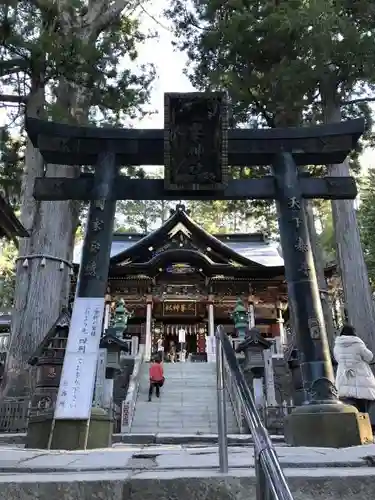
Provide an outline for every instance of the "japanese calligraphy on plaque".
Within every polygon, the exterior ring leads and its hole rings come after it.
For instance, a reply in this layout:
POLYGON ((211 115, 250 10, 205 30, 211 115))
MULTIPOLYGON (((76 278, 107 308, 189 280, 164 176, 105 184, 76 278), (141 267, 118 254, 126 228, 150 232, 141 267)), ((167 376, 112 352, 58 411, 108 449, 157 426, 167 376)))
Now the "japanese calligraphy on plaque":
POLYGON ((88 419, 90 414, 92 403, 94 383, 97 365, 104 307, 104 298, 87 298, 77 297, 73 309, 68 339, 55 411, 55 419, 88 419))
POLYGON ((164 301, 163 304, 163 316, 196 316, 197 312, 196 307, 196 302, 180 302, 164 301))
POLYGON ((166 189, 217 190, 224 189, 227 181, 228 161, 228 125, 226 97, 224 93, 200 93, 178 94, 165 94, 165 138, 164 145, 165 185, 166 189))

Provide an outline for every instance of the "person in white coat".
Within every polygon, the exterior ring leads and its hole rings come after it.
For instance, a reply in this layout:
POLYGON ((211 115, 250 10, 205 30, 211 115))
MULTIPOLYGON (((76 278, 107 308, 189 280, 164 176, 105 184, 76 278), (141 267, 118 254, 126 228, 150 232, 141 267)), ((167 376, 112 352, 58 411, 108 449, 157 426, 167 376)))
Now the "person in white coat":
POLYGON ((375 377, 369 365, 373 360, 373 353, 367 348, 365 344, 360 338, 356 336, 355 329, 349 325, 345 325, 342 329, 340 335, 335 339, 334 352, 334 356, 338 364, 336 376, 336 385, 340 398, 347 403, 355 406, 359 411, 364 413, 368 412, 371 402, 375 400, 375 377))

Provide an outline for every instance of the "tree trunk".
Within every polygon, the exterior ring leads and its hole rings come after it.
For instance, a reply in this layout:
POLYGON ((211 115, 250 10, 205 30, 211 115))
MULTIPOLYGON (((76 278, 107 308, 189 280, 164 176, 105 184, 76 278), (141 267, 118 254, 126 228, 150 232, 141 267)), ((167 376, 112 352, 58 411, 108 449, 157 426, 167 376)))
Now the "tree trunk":
MULTIPOLYGON (((48 259, 49 256, 71 262, 73 254, 74 236, 78 221, 77 203, 72 201, 56 202, 38 202, 33 198, 34 178, 45 176, 72 177, 76 175, 78 168, 69 166, 48 165, 46 171, 39 153, 28 140, 25 158, 26 169, 23 177, 21 199, 21 220, 31 236, 20 241, 19 255, 24 258, 17 261, 15 297, 15 303, 12 317, 11 338, 1 396, 26 396, 32 392, 34 381, 27 362, 60 314, 62 306, 67 304, 69 293, 69 269, 67 265, 60 271, 60 262, 48 259), (46 266, 41 266, 42 258, 31 258, 36 255, 46 255, 46 266), (22 264, 27 260, 28 266, 22 264)), ((90 3, 86 13, 76 18, 72 15, 71 0, 60 0, 57 4, 61 32, 69 39, 73 30, 75 38, 79 32, 83 44, 92 45, 103 30, 114 20, 118 19, 127 4, 126 0, 118 0, 108 7, 104 1, 90 3)), ((86 123, 91 96, 90 86, 75 82, 66 82, 62 77, 57 94, 57 108, 65 110, 79 124, 86 123)), ((44 106, 44 92, 36 85, 37 92, 32 92, 27 104, 27 115, 32 116, 39 116, 44 106)))
POLYGON ((312 202, 307 200, 305 201, 305 210, 313 256, 315 265, 316 273, 320 295, 323 312, 329 345, 332 353, 335 335, 335 330, 332 312, 328 294, 328 288, 325 276, 325 265, 321 247, 318 240, 316 230, 312 202))
MULTIPOLYGON (((343 286, 346 307, 349 321, 355 328, 358 334, 365 342, 370 349, 375 353, 375 311, 369 282, 367 269, 364 258, 355 208, 352 200, 335 200, 331 202, 337 254, 337 259, 339 264, 343 286)), ((341 113, 339 101, 336 90, 331 87, 330 92, 321 93, 324 104, 324 117, 326 123, 336 123, 341 121, 341 113)), ((346 159, 342 164, 330 165, 328 172, 330 176, 346 177, 350 175, 349 163, 346 159)))
MULTIPOLYGON (((11 339, 7 360, 3 390, 3 396, 28 396, 33 391, 33 382, 27 362, 60 314, 62 306, 67 304, 68 298, 69 268, 66 266, 60 271, 60 262, 46 259, 46 266, 42 267, 40 258, 28 258, 28 268, 23 267, 23 263, 27 257, 38 254, 60 258, 71 262, 74 238, 75 222, 75 207, 73 202, 37 202, 33 201, 32 226, 26 225, 31 235, 28 239, 24 238, 20 243, 20 254, 21 258, 17 263, 15 302, 12 317, 11 339)), ((39 153, 28 142, 26 154, 26 160, 28 165, 27 182, 33 186, 32 176, 37 172, 31 172, 33 166, 40 162, 39 153)), ((55 165, 48 165, 46 176, 52 177, 59 176, 64 177, 72 176, 75 168, 55 165)), ((31 203, 25 204, 30 208, 31 203)))
MULTIPOLYGON (((21 220, 31 237, 20 239, 19 258, 16 268, 16 282, 9 351, 7 356, 5 373, 0 396, 13 397, 29 396, 33 389, 34 381, 27 361, 34 352, 60 314, 62 306, 67 304, 69 296, 69 267, 64 264, 64 269, 60 269, 61 261, 49 260, 48 256, 72 262, 74 238, 78 214, 76 202, 37 202, 33 196, 35 177, 70 177, 75 175, 75 167, 48 165, 45 171, 43 160, 38 150, 34 148, 28 139, 25 156, 25 171, 23 176, 21 192, 21 220), (36 255, 46 256, 45 266, 41 266, 42 258, 32 258, 36 255)), ((41 89, 29 99, 27 113, 31 116, 40 116, 44 103, 44 95, 41 89)))

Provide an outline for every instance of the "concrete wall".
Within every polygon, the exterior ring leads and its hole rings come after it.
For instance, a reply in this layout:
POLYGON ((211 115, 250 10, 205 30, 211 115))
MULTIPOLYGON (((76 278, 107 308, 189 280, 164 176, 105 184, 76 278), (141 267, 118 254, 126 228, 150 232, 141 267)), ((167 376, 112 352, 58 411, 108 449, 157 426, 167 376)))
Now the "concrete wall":
MULTIPOLYGON (((98 474, 81 473, 77 474, 51 475, 25 475, 30 478, 20 475, 9 476, 4 482, 4 476, 0 480, 0 498, 10 500, 50 500, 54 498, 61 500, 93 500, 97 499, 116 500, 168 500, 172 498, 180 500, 243 500, 256 500, 254 476, 249 476, 247 471, 240 471, 238 476, 224 478, 214 473, 206 474, 190 471, 185 474, 193 477, 176 477, 174 473, 162 472, 130 473, 132 477, 126 478, 126 471, 116 473, 99 472, 101 480, 97 480, 98 474)), ((368 500, 373 498, 375 489, 375 470, 365 468, 360 471, 348 468, 346 469, 332 469, 331 472, 322 469, 308 470, 291 470, 287 473, 294 500, 326 500, 330 499, 351 500, 368 500)))

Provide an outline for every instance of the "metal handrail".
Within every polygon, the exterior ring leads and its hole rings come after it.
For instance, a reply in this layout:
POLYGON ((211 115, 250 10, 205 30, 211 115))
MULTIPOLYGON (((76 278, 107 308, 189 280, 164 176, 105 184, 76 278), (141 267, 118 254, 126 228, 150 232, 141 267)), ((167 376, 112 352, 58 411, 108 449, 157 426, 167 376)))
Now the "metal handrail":
POLYGON ((218 423, 220 470, 224 473, 228 472, 227 424, 226 420, 224 384, 224 362, 226 362, 234 378, 237 395, 241 404, 244 418, 253 436, 255 457, 255 468, 257 487, 257 500, 294 500, 287 483, 275 450, 268 433, 263 424, 251 393, 238 362, 235 352, 223 327, 219 326, 216 331, 216 349, 218 396, 218 423))

